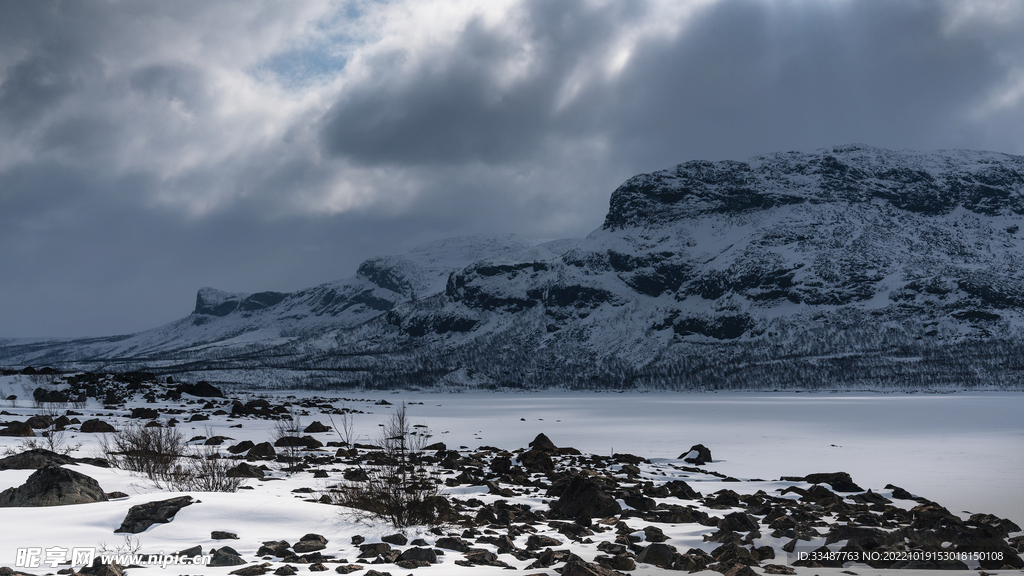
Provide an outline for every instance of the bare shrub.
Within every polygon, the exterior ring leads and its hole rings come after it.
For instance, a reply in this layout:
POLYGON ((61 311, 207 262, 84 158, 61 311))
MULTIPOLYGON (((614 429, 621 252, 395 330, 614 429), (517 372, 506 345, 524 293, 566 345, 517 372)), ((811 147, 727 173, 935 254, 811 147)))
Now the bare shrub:
POLYGON ((158 483, 169 478, 179 460, 186 453, 186 442, 182 433, 173 427, 147 427, 137 422, 128 422, 118 432, 105 434, 100 441, 100 447, 113 467, 142 473, 158 483))
POLYGON ((354 421, 351 413, 344 405, 340 411, 341 413, 339 417, 340 425, 336 423, 332 415, 328 413, 332 426, 339 437, 343 445, 347 446, 351 446, 354 435, 354 421))
MULTIPOLYGON (((301 418, 294 407, 290 407, 287 413, 275 422, 271 432, 271 442, 277 446, 279 440, 283 438, 296 438, 300 437, 303 429, 301 418)), ((297 462, 301 461, 301 454, 303 447, 294 443, 286 443, 282 447, 284 454, 284 458, 288 464, 285 471, 291 471, 297 462)))
POLYGON ((385 520, 397 528, 415 525, 438 525, 444 520, 438 508, 446 508, 436 467, 425 462, 422 454, 426 436, 412 430, 404 401, 384 426, 379 442, 383 449, 377 457, 360 463, 365 480, 348 482, 329 494, 333 503, 351 508, 360 513, 385 520))
POLYGON ((226 474, 234 462, 220 457, 219 451, 212 447, 194 447, 170 473, 164 483, 169 489, 179 491, 228 492, 236 492, 245 480, 245 478, 231 477, 226 474))

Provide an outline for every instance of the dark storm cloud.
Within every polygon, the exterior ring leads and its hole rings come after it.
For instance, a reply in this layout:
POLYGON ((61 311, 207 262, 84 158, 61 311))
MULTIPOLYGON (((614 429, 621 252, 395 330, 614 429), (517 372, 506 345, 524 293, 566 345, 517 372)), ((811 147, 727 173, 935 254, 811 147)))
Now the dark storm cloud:
POLYGON ((440 58, 425 57, 420 65, 409 71, 400 63, 417 55, 396 51, 376 55, 370 65, 384 74, 382 79, 343 95, 327 116, 323 137, 329 152, 369 163, 420 163, 507 162, 534 156, 539 145, 564 118, 554 110, 560 85, 582 58, 603 44, 617 26, 633 17, 634 6, 605 9, 589 8, 577 1, 530 2, 524 9, 525 36, 507 36, 501 29, 489 28, 478 18, 470 21, 440 58), (529 58, 529 69, 523 79, 503 89, 501 73, 506 66, 520 58, 529 58))
POLYGON ((422 59, 417 67, 392 65, 411 55, 382 54, 378 80, 342 96, 325 118, 324 139, 328 152, 364 163, 411 163, 516 162, 545 155, 544 141, 604 137, 612 146, 612 161, 647 170, 695 156, 742 159, 753 154, 791 148, 807 149, 848 141, 864 141, 883 146, 932 148, 957 145, 969 127, 962 114, 1010 72, 987 38, 958 36, 945 32, 949 4, 939 2, 779 2, 725 1, 703 8, 672 37, 641 40, 620 76, 587 84, 568 106, 556 110, 556 102, 574 68, 605 49, 621 28, 633 25, 646 13, 641 3, 630 3, 631 11, 588 8, 583 2, 533 2, 522 5, 523 37, 510 40, 499 31, 470 21, 446 54, 422 59), (526 42, 543 54, 523 78, 504 87, 498 71, 518 56, 526 42))
POLYGON ((1018 2, 726 0, 716 2, 528 0, 505 7, 497 1, 457 9, 441 0, 379 2, 318 0, 285 3, 249 1, 208 3, 0 2, 0 335, 98 335, 144 329, 188 314, 201 285, 234 291, 293 290, 350 275, 364 257, 404 251, 421 242, 458 234, 511 233, 543 237, 582 236, 601 224, 611 190, 632 175, 697 158, 743 160, 755 154, 859 142, 892 148, 979 148, 1024 154, 1024 37, 1024 9, 1018 2))

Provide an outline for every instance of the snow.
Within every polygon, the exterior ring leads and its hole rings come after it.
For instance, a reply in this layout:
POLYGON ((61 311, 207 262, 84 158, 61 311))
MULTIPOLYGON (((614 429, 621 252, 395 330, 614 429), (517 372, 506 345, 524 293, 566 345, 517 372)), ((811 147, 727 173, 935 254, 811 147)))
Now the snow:
MULTIPOLYGON (((449 394, 407 392, 346 392, 355 398, 334 403, 366 412, 354 415, 357 441, 372 441, 395 407, 377 405, 378 400, 407 403, 412 422, 429 425, 433 441, 444 441, 449 448, 489 446, 510 449, 525 447, 541 431, 556 444, 595 454, 632 453, 652 460, 643 470, 644 477, 671 476, 679 457, 699 442, 711 449, 714 461, 703 468, 743 480, 723 486, 717 477, 690 473, 685 480, 704 495, 726 486, 744 495, 762 489, 771 493, 796 483, 779 481, 780 476, 801 476, 809 473, 845 471, 861 486, 891 497, 889 482, 934 501, 959 514, 992 513, 1024 526, 1024 497, 1019 488, 1024 472, 1024 421, 1024 395, 1009 393, 907 394, 835 393, 496 393, 474 392, 449 394)), ((384 524, 356 521, 340 508, 304 501, 309 495, 291 493, 300 486, 321 489, 340 479, 316 480, 307 472, 288 475, 278 470, 271 475, 281 480, 247 481, 253 489, 231 493, 191 493, 199 502, 182 509, 171 523, 155 525, 137 537, 144 553, 173 552, 199 544, 205 549, 230 545, 251 562, 261 541, 283 539, 293 543, 306 533, 323 534, 329 541, 328 553, 354 560, 357 552, 349 539, 359 533, 372 542, 395 531, 384 524), (214 541, 209 538, 211 529, 237 532, 240 540, 214 541)), ((182 493, 162 491, 143 478, 126 472, 80 464, 73 468, 96 479, 106 491, 122 490, 130 497, 109 502, 49 508, 0 508, 0 525, 19 528, 4 531, 0 565, 13 566, 18 547, 123 546, 122 537, 113 533, 131 505, 174 497, 182 493)), ((187 436, 217 434, 232 437, 222 448, 242 440, 267 441, 273 422, 213 416, 209 422, 179 424, 187 436)), ((713 529, 695 524, 659 525, 677 548, 715 548, 700 537, 713 529)), ((124 411, 108 411, 90 400, 81 419, 99 417, 115 422, 138 403, 129 403, 124 411)), ((97 435, 76 433, 70 442, 84 444, 74 455, 97 456, 97 435)), ((32 471, 0 470, 0 490, 22 484, 32 471)), ((450 493, 491 502, 499 498, 482 487, 459 486, 450 493)), ((416 574, 449 574, 459 554, 449 552, 441 564, 416 570, 416 574)), ((20 420, 38 411, 23 402, 5 409, 20 420)), ((588 558, 595 554, 594 544, 567 543, 566 547, 588 558)), ((802 576, 834 576, 840 569, 797 569, 802 576)), ((312 409, 302 424, 318 420, 331 425, 326 415, 312 409)), ((475 567, 470 574, 498 575, 500 568, 475 567)), ((783 542, 766 535, 755 543, 779 547, 783 542)), ((641 564, 635 574, 660 574, 662 570, 641 564)), ((540 495, 518 497, 516 501, 539 506, 540 495)), ((17 377, 0 378, 0 388, 12 390, 17 377)), ((225 574, 236 568, 203 568, 203 574, 225 574)), ((16 447, 20 439, 0 437, 0 446, 16 447)), ((523 570, 527 564, 502 555, 502 559, 523 570)), ((409 537, 435 538, 421 529, 409 537)), ((293 392, 286 395, 310 398, 311 392, 293 392)), ((327 433, 315 435, 323 441, 338 438, 327 433)), ((155 405, 182 407, 176 402, 155 405)))

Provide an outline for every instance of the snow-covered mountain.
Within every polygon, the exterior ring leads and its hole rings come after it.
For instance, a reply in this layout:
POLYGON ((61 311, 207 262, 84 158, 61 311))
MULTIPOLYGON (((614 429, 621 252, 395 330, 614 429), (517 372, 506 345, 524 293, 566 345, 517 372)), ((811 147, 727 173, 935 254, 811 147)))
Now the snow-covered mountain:
POLYGON ((664 171, 634 176, 613 192, 604 224, 585 239, 539 243, 511 236, 460 238, 427 245, 400 256, 371 258, 359 266, 355 277, 292 293, 233 294, 203 287, 191 316, 156 329, 117 338, 0 344, 0 361, 9 364, 130 364, 164 371, 202 374, 206 379, 311 384, 525 386, 567 385, 580 387, 673 386, 833 386, 1016 385, 1024 315, 1024 157, 976 151, 898 152, 853 144, 807 153, 776 153, 741 162, 689 162, 664 171))

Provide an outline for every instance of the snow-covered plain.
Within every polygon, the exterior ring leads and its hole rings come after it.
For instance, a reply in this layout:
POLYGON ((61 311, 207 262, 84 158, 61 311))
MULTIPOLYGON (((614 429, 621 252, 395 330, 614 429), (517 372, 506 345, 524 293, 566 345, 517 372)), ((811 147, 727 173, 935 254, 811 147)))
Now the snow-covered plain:
MULTIPOLYGON (((860 485, 890 497, 889 482, 945 506, 954 513, 992 513, 1024 526, 1024 393, 902 394, 846 393, 490 393, 358 392, 316 393, 320 397, 349 397, 344 406, 366 412, 354 416, 357 441, 377 441, 379 425, 389 418, 394 407, 374 404, 381 399, 407 403, 413 422, 429 425, 434 440, 446 443, 449 448, 492 446, 511 450, 524 447, 542 431, 557 445, 595 454, 630 453, 651 459, 653 470, 683 463, 676 458, 694 444, 701 443, 712 449, 714 461, 704 468, 751 482, 721 484, 717 477, 692 474, 685 480, 705 495, 724 487, 746 494, 761 489, 771 493, 792 484, 778 478, 820 472, 846 471, 860 485)), ((247 481, 255 489, 230 494, 210 493, 192 494, 202 502, 183 509, 171 524, 157 524, 138 536, 144 553, 175 552, 198 544, 204 548, 232 545, 251 563, 261 540, 284 539, 294 543, 305 533, 321 533, 331 542, 329 552, 353 559, 358 552, 349 540, 358 533, 370 541, 395 531, 386 525, 358 523, 334 507, 305 502, 291 490, 302 487, 324 488, 340 478, 313 479, 311 473, 275 474, 282 481, 247 481), (240 540, 214 541, 209 538, 211 529, 237 532, 240 540)), ((160 490, 144 478, 121 471, 78 464, 75 469, 97 479, 105 491, 125 491, 129 498, 102 503, 46 508, 0 508, 0 566, 14 566, 18 547, 122 545, 121 536, 113 533, 131 505, 180 495, 160 490)), ((188 436, 218 434, 233 438, 222 447, 244 440, 268 441, 273 422, 212 416, 211 421, 179 424, 188 436)), ((683 550, 695 546, 709 551, 719 545, 701 541, 710 528, 692 524, 663 526, 672 544, 683 550)), ((167 572, 158 568, 134 569, 135 573, 227 574, 236 568, 176 567, 167 572)), ((81 419, 99 417, 117 424, 127 411, 108 411, 90 399, 81 419)), ((84 443, 74 456, 96 456, 98 435, 74 433, 71 443, 84 443)), ((463 573, 452 554, 441 564, 415 570, 417 574, 463 573)), ((0 490, 22 484, 32 471, 0 470, 0 490)), ((459 486, 452 493, 491 502, 497 498, 482 487, 459 486)), ((39 411, 23 402, 17 407, 3 407, 20 420, 39 411)), ((839 569, 797 569, 802 576, 839 574, 839 569)), ((593 558, 593 545, 567 544, 569 549, 593 558)), ((485 575, 507 573, 496 567, 475 567, 468 573, 485 575)), ((302 421, 331 423, 326 416, 313 409, 302 421)), ((0 379, 0 388, 15 393, 16 377, 0 379)), ((148 404, 132 401, 126 406, 181 407, 179 402, 148 404)), ((854 566, 857 574, 883 574, 891 571, 854 566)), ((635 574, 660 574, 663 570, 641 564, 635 574)), ((0 438, 0 449, 18 446, 18 438, 0 438)), ((386 564, 375 568, 397 574, 410 572, 386 564)), ((757 543, 778 546, 785 542, 766 537, 757 543)), ((329 432, 314 435, 324 442, 338 438, 329 432)), ((314 396, 312 392, 282 392, 274 395, 314 396)), ((433 538, 426 531, 412 531, 410 537, 433 538)), ((510 562, 521 570, 529 563, 510 562)), ((55 572, 45 567, 27 572, 55 572)))

